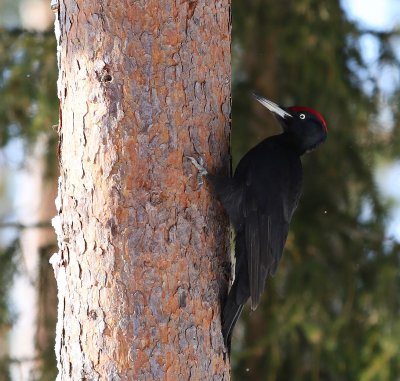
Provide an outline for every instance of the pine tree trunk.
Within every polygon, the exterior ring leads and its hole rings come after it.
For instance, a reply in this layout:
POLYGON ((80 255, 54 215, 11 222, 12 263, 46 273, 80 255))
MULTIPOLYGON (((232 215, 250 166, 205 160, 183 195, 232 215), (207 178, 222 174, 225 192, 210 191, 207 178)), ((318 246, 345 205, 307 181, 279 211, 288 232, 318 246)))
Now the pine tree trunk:
POLYGON ((229 380, 229 363, 222 340, 220 322, 220 300, 226 292, 229 243, 227 219, 207 184, 198 186, 197 172, 184 155, 203 156, 208 170, 229 167, 230 111, 230 0, 175 1, 171 0, 130 0, 125 2, 83 1, 64 0, 60 5, 56 30, 59 45, 60 151, 60 171, 59 192, 56 202, 59 214, 54 221, 61 250, 51 258, 56 272, 59 300, 56 349, 60 380, 229 380))

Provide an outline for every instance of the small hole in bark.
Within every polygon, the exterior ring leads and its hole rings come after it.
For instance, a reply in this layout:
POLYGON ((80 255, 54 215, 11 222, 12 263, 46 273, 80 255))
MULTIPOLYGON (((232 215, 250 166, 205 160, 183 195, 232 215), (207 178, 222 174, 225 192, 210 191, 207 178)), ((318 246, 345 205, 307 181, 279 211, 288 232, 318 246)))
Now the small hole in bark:
POLYGON ((90 312, 89 310, 88 316, 90 319, 95 320, 97 319, 97 315, 96 311, 92 310, 90 312))
POLYGON ((112 76, 109 74, 105 74, 102 79, 103 82, 108 82, 112 81, 112 76))

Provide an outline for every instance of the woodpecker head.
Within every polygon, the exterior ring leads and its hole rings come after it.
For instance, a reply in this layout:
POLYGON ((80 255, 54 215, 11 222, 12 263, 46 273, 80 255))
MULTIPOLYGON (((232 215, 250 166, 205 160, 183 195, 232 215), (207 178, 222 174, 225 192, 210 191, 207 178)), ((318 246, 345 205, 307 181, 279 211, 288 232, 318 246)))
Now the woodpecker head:
POLYGON ((325 120, 319 112, 309 107, 295 106, 284 108, 269 100, 254 94, 255 98, 272 113, 278 120, 283 128, 284 132, 288 139, 288 141, 296 150, 301 155, 314 149, 326 140, 327 136, 327 128, 325 120))

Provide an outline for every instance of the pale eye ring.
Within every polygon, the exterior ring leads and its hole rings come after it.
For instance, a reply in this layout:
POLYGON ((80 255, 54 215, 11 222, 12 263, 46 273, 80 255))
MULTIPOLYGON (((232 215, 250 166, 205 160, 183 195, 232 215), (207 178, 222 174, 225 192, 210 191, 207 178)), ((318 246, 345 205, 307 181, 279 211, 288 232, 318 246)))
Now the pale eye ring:
POLYGON ((299 115, 300 119, 304 120, 305 118, 305 114, 301 114, 299 115))

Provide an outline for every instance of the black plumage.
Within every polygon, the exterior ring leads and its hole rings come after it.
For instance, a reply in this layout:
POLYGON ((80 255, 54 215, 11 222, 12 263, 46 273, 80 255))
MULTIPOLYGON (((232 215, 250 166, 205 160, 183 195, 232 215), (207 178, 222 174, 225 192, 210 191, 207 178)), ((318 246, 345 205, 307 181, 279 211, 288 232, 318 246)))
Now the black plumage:
MULTIPOLYGON (((229 187, 220 186, 223 182, 219 180, 214 187, 222 203, 228 214, 236 233, 235 256, 236 260, 235 269, 235 278, 223 311, 223 332, 227 345, 230 338, 230 334, 245 302, 251 296, 251 305, 252 311, 256 309, 263 291, 266 277, 275 273, 281 256, 288 232, 289 224, 301 194, 302 172, 300 157, 288 148, 285 144, 282 134, 265 140, 247 153, 240 162, 233 177, 228 180, 229 187)), ((213 181, 213 176, 208 177, 213 181)))
POLYGON ((267 276, 275 274, 283 251, 292 217, 300 199, 302 183, 302 174, 301 155, 315 148, 327 138, 326 123, 319 113, 308 107, 292 107, 284 108, 264 98, 256 96, 257 100, 271 111, 283 127, 283 133, 266 139, 253 148, 240 160, 232 178, 209 174, 192 159, 193 163, 205 174, 228 214, 235 231, 235 277, 223 309, 222 320, 222 328, 225 344, 229 349, 233 329, 247 299, 251 298, 251 307, 254 311, 259 304, 267 276))

